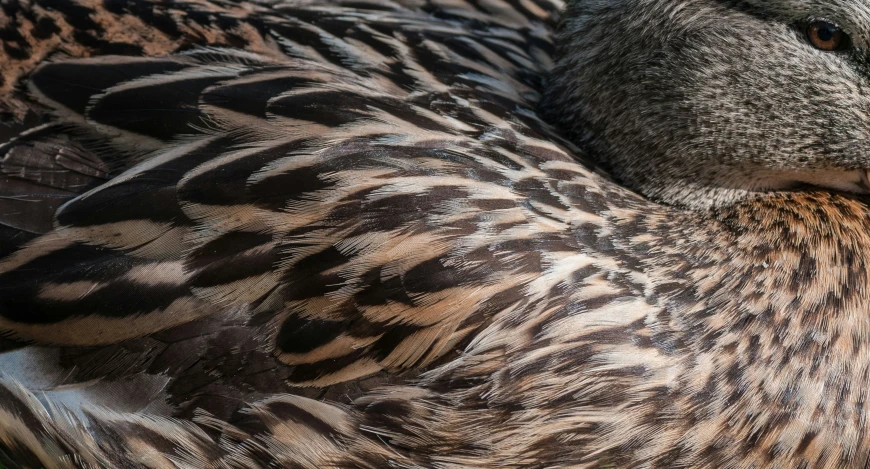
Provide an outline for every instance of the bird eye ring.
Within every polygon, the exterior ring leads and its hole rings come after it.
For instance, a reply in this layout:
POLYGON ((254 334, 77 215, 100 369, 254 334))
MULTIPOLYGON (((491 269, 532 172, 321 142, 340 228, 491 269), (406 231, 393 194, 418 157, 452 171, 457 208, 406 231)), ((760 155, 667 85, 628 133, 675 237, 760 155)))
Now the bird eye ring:
POLYGON ((849 43, 849 37, 842 29, 831 23, 824 21, 814 21, 807 26, 806 34, 809 41, 813 46, 820 50, 827 51, 833 51, 842 50, 848 47, 849 43))

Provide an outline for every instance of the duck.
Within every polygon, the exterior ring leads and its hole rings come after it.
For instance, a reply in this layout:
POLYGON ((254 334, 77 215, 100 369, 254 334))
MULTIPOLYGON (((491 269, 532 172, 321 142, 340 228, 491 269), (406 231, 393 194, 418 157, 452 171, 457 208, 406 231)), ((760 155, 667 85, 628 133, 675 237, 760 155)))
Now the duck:
POLYGON ((870 171, 867 49, 870 45, 870 5, 860 0, 572 0, 400 0, 116 2, 2 2, 0 194, 0 466, 12 468, 793 468, 866 468, 870 457, 866 382, 870 373, 870 171))

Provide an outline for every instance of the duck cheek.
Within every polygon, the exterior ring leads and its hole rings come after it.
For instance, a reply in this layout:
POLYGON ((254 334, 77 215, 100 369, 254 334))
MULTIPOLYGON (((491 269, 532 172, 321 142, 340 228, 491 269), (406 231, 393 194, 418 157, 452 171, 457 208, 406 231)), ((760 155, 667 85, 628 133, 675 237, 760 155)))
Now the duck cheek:
POLYGON ((720 87, 707 87, 700 90, 706 96, 695 96, 708 135, 698 137, 719 143, 728 153, 722 154, 719 161, 773 170, 832 169, 851 170, 868 165, 861 164, 866 152, 870 126, 861 103, 867 101, 859 92, 856 85, 861 79, 846 65, 841 66, 840 59, 801 47, 791 47, 756 56, 746 53, 743 57, 748 61, 739 69, 730 69, 728 77, 718 80, 720 87), (786 67, 790 60, 802 61, 803 67, 786 67), (856 151, 862 146, 861 155, 856 151))

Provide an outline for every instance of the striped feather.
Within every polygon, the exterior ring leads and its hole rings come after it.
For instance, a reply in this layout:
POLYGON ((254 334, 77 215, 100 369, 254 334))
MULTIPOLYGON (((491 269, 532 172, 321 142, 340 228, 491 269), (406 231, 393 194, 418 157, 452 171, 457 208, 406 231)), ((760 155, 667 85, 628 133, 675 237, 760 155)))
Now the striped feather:
MULTIPOLYGON (((843 384, 864 382, 868 371, 843 355, 820 354, 817 339, 796 333, 791 320, 829 325, 832 334, 853 326, 862 305, 867 261, 858 248, 848 251, 857 261, 845 268, 839 252, 820 250, 812 271, 837 272, 849 289, 809 282, 806 296, 783 287, 774 312, 756 291, 774 291, 792 279, 767 277, 768 283, 752 283, 768 255, 797 265, 791 248, 805 241, 772 225, 760 234, 733 229, 755 221, 787 219, 800 229, 839 219, 838 242, 863 247, 869 227, 859 202, 822 193, 781 196, 804 211, 786 212, 775 203, 737 207, 715 219, 653 204, 613 183, 538 117, 535 109, 552 59, 551 29, 561 2, 540 0, 293 1, 95 2, 80 0, 47 7, 4 2, 3 14, 29 24, 50 17, 45 38, 16 37, 0 56, 4 81, 27 76, 29 96, 50 122, 0 146, 0 463, 32 467, 760 467, 775 449, 795 467, 837 467, 838 462, 868 460, 868 436, 851 431, 863 393, 843 384), (751 355, 765 361, 787 356, 773 378, 740 361, 751 355), (793 395, 804 400, 791 422, 769 408, 793 395), (811 421, 812 437, 803 444, 792 424, 811 421), (765 441, 746 439, 756 426, 765 428, 765 441), (63 49, 69 57, 45 63, 50 52, 63 49), (127 23, 130 35, 108 27, 127 23), (31 362, 42 365, 35 382, 31 362)), ((849 334, 838 334, 835 346, 852 351, 849 334)), ((24 101, 6 96, 2 102, 13 111, 24 101)))
MULTIPOLYGON (((111 179, 57 207, 53 227, 2 262, 2 287, 17 294, 2 300, 2 324, 12 338, 64 345, 104 344, 140 337, 223 311, 246 311, 277 357, 296 368, 290 379, 305 385, 335 384, 386 369, 395 371, 423 366, 454 349, 505 303, 489 304, 491 297, 513 299, 543 266, 537 254, 500 264, 493 246, 542 231, 524 203, 524 193, 507 189, 526 165, 518 132, 502 118, 534 96, 529 72, 509 57, 530 54, 527 36, 476 16, 469 30, 450 18, 469 18, 459 10, 447 9, 442 23, 425 21, 397 5, 368 12, 354 8, 291 7, 281 16, 263 16, 291 61, 223 49, 200 49, 164 58, 107 57, 50 63, 38 68, 29 82, 31 92, 66 125, 112 161, 111 179), (494 228, 500 217, 510 220, 510 230, 494 228), (477 205, 499 209, 474 215, 477 205), (464 288, 477 291, 456 302, 464 288), (497 49, 510 50, 503 59, 497 49)), ((539 34, 543 25, 523 22, 531 35, 539 34)))

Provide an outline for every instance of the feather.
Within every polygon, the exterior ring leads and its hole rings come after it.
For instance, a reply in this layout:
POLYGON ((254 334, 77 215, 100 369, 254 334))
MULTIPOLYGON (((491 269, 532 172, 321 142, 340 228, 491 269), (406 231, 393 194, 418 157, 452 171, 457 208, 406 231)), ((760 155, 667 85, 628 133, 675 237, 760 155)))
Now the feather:
MULTIPOLYGON (((869 247, 866 197, 821 190, 777 191, 709 213, 656 203, 609 178, 592 157, 545 121, 541 96, 576 92, 573 74, 549 77, 575 55, 555 52, 554 36, 561 0, 350 0, 273 2, 265 0, 0 2, 0 107, 30 124, 0 146, 0 465, 12 467, 164 467, 447 468, 470 467, 862 467, 870 451, 864 423, 869 247)), ((684 12, 745 14, 746 5, 707 1, 704 11, 676 8, 660 24, 610 17, 623 2, 574 2, 567 8, 600 7, 608 25, 643 32, 679 21, 684 12)), ((631 71, 586 82, 604 96, 619 83, 631 71)), ((649 115, 619 114, 626 123, 649 122, 649 115)), ((589 127, 576 141, 605 130, 589 127)), ((587 17, 565 19, 568 29, 587 17)))

